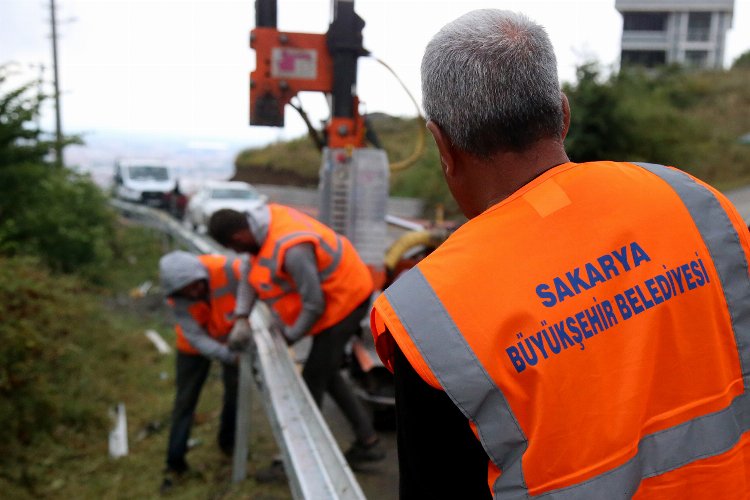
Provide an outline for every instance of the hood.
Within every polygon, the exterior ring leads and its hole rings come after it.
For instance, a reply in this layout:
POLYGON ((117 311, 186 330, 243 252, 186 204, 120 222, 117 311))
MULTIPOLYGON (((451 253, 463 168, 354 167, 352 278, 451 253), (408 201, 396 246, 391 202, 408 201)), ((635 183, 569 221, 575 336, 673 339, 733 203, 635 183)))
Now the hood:
POLYGON ((210 278, 206 269, 197 256, 185 251, 173 251, 161 257, 159 264, 160 281, 162 289, 166 295, 170 295, 187 285, 197 280, 210 278))
POLYGON ((252 234, 257 241, 258 245, 262 245, 265 241, 267 236, 271 219, 270 208, 267 203, 262 203, 246 211, 248 223, 252 234))
POLYGON ((246 214, 252 212, 257 209, 259 205, 264 205, 263 201, 259 199, 255 199, 251 200, 210 200, 205 202, 204 206, 204 210, 207 216, 209 216, 220 209, 231 209, 246 214))

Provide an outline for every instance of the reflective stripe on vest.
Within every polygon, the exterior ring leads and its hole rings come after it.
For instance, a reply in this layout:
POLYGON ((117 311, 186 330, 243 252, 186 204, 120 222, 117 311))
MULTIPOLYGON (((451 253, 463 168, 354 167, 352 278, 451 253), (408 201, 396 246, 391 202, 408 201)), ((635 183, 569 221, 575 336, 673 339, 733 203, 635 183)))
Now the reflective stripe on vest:
POLYGON ((223 268, 224 276, 226 280, 226 285, 211 290, 211 299, 217 299, 229 294, 235 295, 238 284, 238 279, 234 268, 236 264, 236 260, 227 258, 223 268))
MULTIPOLYGON (((750 398, 747 389, 750 378, 750 281, 746 259, 737 233, 723 208, 710 191, 682 172, 658 165, 638 164, 643 168, 663 179, 679 196, 691 215, 710 253, 721 282, 739 352, 745 391, 726 408, 643 437, 634 456, 623 464, 581 483, 547 492, 536 497, 542 498, 599 499, 605 496, 628 497, 634 493, 643 479, 659 475, 700 459, 717 455, 733 447, 750 427, 750 398)), ((527 447, 527 441, 506 399, 474 353, 419 268, 413 268, 385 291, 385 296, 421 355, 449 397, 469 420, 475 424, 478 437, 490 459, 503 472, 492 487, 497 498, 530 498, 524 478, 521 458, 527 447)))
POLYGON ((699 230, 714 261, 715 267, 719 275, 732 322, 736 342, 740 349, 740 359, 745 387, 750 385, 750 306, 750 279, 748 275, 748 265, 737 234, 728 218, 726 213, 712 193, 682 172, 655 164, 635 163, 660 177, 676 191, 689 211, 699 230))
POLYGON ((272 307, 286 325, 293 325, 302 309, 303 300, 291 276, 283 269, 286 251, 297 244, 310 243, 314 249, 317 273, 325 301, 325 309, 308 333, 315 334, 341 321, 372 293, 372 279, 369 271, 347 239, 311 217, 288 207, 270 204, 271 218, 267 237, 253 261, 253 268, 249 276, 250 282, 258 294, 258 298, 272 307))
POLYGON ((279 257, 281 250, 285 243, 295 238, 304 237, 315 238, 323 251, 327 253, 331 258, 331 263, 326 267, 318 272, 321 282, 329 278, 340 264, 343 254, 343 246, 340 238, 338 234, 334 234, 336 242, 336 249, 332 248, 324 239, 321 235, 313 232, 307 232, 301 231, 291 233, 278 240, 274 246, 273 252, 271 258, 259 258, 258 265, 265 267, 270 271, 271 281, 278 286, 285 292, 289 292, 294 290, 294 285, 290 282, 280 276, 281 270, 279 267, 279 257))
MULTIPOLYGON (((238 285, 239 265, 239 260, 217 255, 200 255, 199 259, 208 272, 209 276, 208 282, 210 299, 209 303, 199 301, 193 302, 180 301, 173 306, 177 312, 190 315, 211 337, 219 339, 227 335, 233 323, 236 290, 238 285)), ((189 354, 195 354, 199 352, 188 342, 180 328, 177 326, 177 346, 179 350, 189 354)))

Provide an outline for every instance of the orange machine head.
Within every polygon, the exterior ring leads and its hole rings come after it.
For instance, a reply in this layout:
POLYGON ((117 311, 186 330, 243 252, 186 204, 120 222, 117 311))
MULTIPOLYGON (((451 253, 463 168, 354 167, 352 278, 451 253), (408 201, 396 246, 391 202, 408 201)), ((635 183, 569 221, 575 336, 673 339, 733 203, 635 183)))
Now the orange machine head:
POLYGON ((365 23, 354 11, 353 0, 340 1, 334 0, 333 19, 326 34, 279 32, 276 25, 276 0, 256 0, 256 28, 251 31, 250 45, 256 52, 256 69, 250 74, 250 124, 255 125, 280 127, 284 125, 284 108, 297 93, 303 91, 317 91, 329 94, 331 105, 331 119, 325 131, 327 145, 332 148, 359 147, 364 146, 364 122, 358 111, 359 101, 355 94, 358 57, 368 54, 362 44, 362 30, 365 23))
POLYGON ((299 91, 318 91, 328 93, 332 92, 333 80, 332 60, 326 47, 326 34, 316 34, 280 32, 274 28, 258 27, 251 31, 250 45, 256 52, 256 69, 250 74, 250 125, 284 126, 284 107, 299 91))

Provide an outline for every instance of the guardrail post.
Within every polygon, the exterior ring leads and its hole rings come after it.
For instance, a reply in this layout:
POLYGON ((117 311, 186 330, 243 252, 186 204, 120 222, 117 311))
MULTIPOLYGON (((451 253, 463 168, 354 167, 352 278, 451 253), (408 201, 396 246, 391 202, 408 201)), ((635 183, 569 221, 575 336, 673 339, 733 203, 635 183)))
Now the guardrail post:
POLYGON ((236 483, 245 480, 247 473, 247 463, 249 447, 250 421, 252 402, 253 381, 252 366, 252 348, 248 348, 239 355, 239 380, 235 440, 233 453, 232 482, 236 483))

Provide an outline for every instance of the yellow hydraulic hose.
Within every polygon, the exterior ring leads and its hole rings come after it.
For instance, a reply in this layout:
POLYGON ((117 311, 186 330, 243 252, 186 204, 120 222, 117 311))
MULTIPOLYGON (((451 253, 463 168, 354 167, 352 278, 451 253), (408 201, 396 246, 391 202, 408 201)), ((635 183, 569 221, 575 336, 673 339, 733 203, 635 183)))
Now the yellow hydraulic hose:
POLYGON ((442 229, 433 229, 429 230, 412 231, 403 235, 393 243, 386 253, 385 258, 385 264, 387 269, 392 270, 394 269, 404 254, 410 249, 420 245, 435 248, 446 239, 448 234, 446 230, 442 229))
POLYGON ((417 119, 418 133, 415 148, 410 156, 403 160, 390 164, 390 168, 391 172, 403 170, 411 166, 421 157, 424 152, 425 148, 426 123, 416 100, 403 82, 391 67, 386 63, 378 58, 374 57, 375 60, 386 68, 396 79, 408 95, 414 105, 417 112, 417 119))

